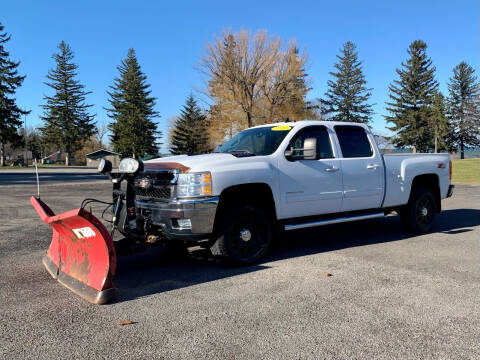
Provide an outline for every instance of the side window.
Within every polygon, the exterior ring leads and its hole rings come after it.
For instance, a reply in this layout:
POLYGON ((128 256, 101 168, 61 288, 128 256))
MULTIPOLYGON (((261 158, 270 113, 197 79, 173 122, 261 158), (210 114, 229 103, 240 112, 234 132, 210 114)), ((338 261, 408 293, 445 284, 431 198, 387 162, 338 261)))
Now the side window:
MULTIPOLYGON (((289 144, 295 148, 303 148, 305 139, 313 137, 317 139, 317 159, 325 159, 334 157, 330 139, 327 128, 323 126, 312 126, 301 130, 294 138, 289 144)), ((303 153, 299 151, 294 155, 300 155, 303 153)))
POLYGON ((337 135, 342 153, 344 158, 363 157, 369 157, 373 155, 373 151, 370 143, 364 129, 357 126, 340 125, 334 127, 337 135))

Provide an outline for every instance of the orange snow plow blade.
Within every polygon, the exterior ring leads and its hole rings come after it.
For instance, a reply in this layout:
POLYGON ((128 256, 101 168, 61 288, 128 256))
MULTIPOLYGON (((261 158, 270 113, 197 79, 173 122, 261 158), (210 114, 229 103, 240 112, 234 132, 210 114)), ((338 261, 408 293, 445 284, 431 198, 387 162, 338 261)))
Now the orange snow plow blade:
POLYGON ((87 211, 80 208, 57 215, 43 202, 38 198, 31 196, 30 201, 42 220, 51 226, 53 231, 51 244, 43 259, 43 264, 52 277, 77 294, 92 303, 103 304, 115 298, 116 292, 113 286, 113 279, 116 267, 116 257, 112 239, 107 230, 97 218, 87 211))

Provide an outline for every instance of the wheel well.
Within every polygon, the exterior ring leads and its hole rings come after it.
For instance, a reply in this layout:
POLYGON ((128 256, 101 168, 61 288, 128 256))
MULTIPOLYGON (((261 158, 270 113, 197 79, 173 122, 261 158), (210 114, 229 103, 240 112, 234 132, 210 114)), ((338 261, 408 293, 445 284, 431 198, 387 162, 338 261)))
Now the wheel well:
MULTIPOLYGON (((244 184, 232 186, 224 189, 220 195, 219 204, 217 210, 217 214, 221 214, 239 203, 245 204, 246 203, 263 209, 270 218, 273 224, 276 220, 276 214, 275 203, 272 191, 269 185, 264 183, 251 183, 249 184, 244 184)), ((217 223, 218 216, 217 215, 215 223, 217 223)))
POLYGON ((438 175, 434 174, 422 174, 424 175, 419 175, 414 178, 412 182, 411 190, 410 194, 412 194, 415 187, 420 187, 420 186, 431 190, 435 198, 437 207, 437 211, 440 212, 441 210, 441 202, 440 191, 439 180, 438 175))

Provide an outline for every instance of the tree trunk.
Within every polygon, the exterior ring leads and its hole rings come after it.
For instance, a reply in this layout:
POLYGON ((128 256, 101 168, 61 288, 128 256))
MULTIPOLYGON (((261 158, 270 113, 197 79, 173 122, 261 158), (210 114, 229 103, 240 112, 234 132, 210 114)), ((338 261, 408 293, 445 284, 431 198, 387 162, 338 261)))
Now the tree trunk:
POLYGON ((66 155, 65 164, 66 166, 70 166, 70 152, 68 151, 67 150, 66 155))
POLYGON ((461 154, 461 159, 464 159, 465 158, 464 153, 464 145, 463 140, 460 144, 461 154))
POLYGON ((0 166, 5 166, 5 144, 2 140, 0 150, 0 166))
POLYGON ((252 117, 250 112, 248 112, 246 113, 247 117, 247 122, 248 128, 249 128, 253 126, 252 121, 252 117))

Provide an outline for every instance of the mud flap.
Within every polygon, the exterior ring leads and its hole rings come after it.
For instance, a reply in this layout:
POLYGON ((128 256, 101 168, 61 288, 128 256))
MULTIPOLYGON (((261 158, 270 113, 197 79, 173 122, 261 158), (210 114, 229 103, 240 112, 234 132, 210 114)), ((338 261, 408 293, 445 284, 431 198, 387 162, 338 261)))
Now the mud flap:
POLYGON ((42 220, 51 226, 53 231, 51 244, 43 259, 43 264, 52 277, 77 294, 92 303, 99 304, 107 303, 116 297, 116 290, 113 285, 113 279, 116 267, 116 255, 111 236, 101 222, 89 212, 80 208, 57 215, 41 200, 32 195, 30 201, 42 220))

